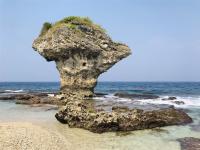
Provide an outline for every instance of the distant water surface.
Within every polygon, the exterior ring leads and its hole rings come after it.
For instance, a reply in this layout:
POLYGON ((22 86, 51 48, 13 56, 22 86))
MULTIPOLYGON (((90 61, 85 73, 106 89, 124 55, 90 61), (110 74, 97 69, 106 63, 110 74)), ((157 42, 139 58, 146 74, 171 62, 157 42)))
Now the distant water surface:
MULTIPOLYGON (((94 90, 98 92, 109 93, 114 93, 120 91, 122 91, 131 93, 152 94, 161 95, 192 96, 199 96, 200 94, 200 82, 98 82, 97 86, 94 90)), ((58 82, 0 82, 0 92, 11 91, 16 91, 21 92, 19 91, 34 92, 40 91, 43 92, 54 92, 59 90, 60 83, 58 82)))
MULTIPOLYGON (((162 98, 165 98, 171 96, 176 96, 179 101, 183 101, 185 104, 181 106, 200 106, 200 82, 98 82, 98 83, 95 89, 95 92, 97 92, 109 94, 105 97, 100 99, 106 101, 111 99, 114 98, 114 93, 119 92, 124 92, 138 94, 151 94, 160 96, 161 98, 156 101, 149 100, 142 101, 141 99, 141 102, 148 103, 167 104, 171 104, 171 102, 165 101, 161 101, 162 98)), ((13 93, 35 92, 58 92, 60 86, 59 82, 0 82, 0 94, 13 93)), ((127 99, 118 99, 116 100, 126 101, 130 101, 127 99)))

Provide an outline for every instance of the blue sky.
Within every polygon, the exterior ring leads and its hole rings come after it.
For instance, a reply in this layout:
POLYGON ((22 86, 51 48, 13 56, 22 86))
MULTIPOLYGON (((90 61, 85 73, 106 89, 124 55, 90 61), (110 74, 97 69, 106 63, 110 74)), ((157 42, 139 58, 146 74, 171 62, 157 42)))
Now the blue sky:
POLYGON ((0 0, 0 81, 59 81, 59 75, 55 67, 54 62, 47 62, 37 53, 32 48, 32 42, 38 35, 42 25, 45 21, 54 22, 67 16, 89 16, 94 22, 103 26, 114 40, 123 42, 130 46, 132 50, 132 55, 117 64, 107 72, 102 75, 99 80, 104 81, 200 81, 200 0, 83 0, 0 0))

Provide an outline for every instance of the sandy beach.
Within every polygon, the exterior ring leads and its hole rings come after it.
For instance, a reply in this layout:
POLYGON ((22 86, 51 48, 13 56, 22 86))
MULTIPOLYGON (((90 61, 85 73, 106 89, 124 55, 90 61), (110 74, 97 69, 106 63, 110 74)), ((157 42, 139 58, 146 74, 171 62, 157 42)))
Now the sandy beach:
POLYGON ((5 123, 0 123, 0 149, 3 150, 11 150, 15 149, 16 150, 40 150, 38 149, 47 150, 68 150, 70 146, 70 144, 63 136, 58 133, 53 132, 36 125, 31 124, 33 123, 23 122, 9 122, 5 123))

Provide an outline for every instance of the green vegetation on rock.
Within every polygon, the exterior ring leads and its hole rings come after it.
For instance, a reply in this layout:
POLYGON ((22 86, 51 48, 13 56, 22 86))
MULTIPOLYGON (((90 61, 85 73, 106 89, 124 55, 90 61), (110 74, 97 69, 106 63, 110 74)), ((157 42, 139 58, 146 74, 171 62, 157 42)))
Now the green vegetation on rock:
POLYGON ((63 24, 73 25, 70 27, 74 28, 74 26, 80 25, 84 25, 91 28, 95 30, 99 30, 105 32, 105 31, 102 27, 98 25, 93 23, 93 22, 90 18, 86 17, 81 17, 73 16, 69 16, 71 17, 67 17, 55 23, 55 25, 57 24, 61 24, 65 23, 63 24))
POLYGON ((104 29, 99 25, 93 23, 92 20, 87 17, 80 17, 74 16, 71 16, 67 17, 57 22, 56 22, 53 24, 46 22, 44 23, 41 31, 40 36, 43 36, 50 28, 54 29, 51 31, 53 31, 59 27, 64 26, 62 25, 66 25, 69 29, 77 29, 78 31, 78 26, 82 25, 83 26, 88 27, 93 30, 104 32, 106 32, 105 29, 104 29))
POLYGON ((79 24, 91 26, 93 25, 93 23, 88 17, 84 17, 70 16, 71 17, 67 17, 57 22, 58 23, 66 23, 66 24, 70 23, 75 24, 79 24))
POLYGON ((43 25, 42 30, 41 28, 40 36, 44 35, 52 26, 52 24, 48 22, 45 22, 43 25))

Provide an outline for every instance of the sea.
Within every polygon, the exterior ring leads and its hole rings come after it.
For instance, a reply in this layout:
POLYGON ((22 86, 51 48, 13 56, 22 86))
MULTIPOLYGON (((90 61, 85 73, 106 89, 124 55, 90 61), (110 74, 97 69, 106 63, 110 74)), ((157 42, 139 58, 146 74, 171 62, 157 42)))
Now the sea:
MULTIPOLYGON (((0 101, 0 122, 14 122, 18 121, 31 122, 34 124, 38 124, 44 128, 49 128, 54 131, 58 132, 64 136, 67 140, 73 144, 72 149, 76 150, 80 149, 87 150, 112 150, 161 150, 181 150, 180 144, 177 139, 188 137, 193 137, 200 138, 200 82, 98 82, 94 92, 99 93, 103 93, 106 95, 104 96, 96 98, 106 103, 111 100, 130 105, 135 105, 139 106, 152 105, 156 106, 163 105, 172 105, 179 109, 184 109, 193 120, 193 123, 185 125, 164 127, 157 129, 151 129, 128 132, 114 132, 98 134, 87 131, 83 129, 71 128, 58 122, 54 116, 57 110, 51 109, 46 109, 43 107, 36 107, 24 105, 18 105, 11 101, 0 101), (123 92, 131 94, 147 94, 160 96, 158 99, 139 99, 135 101, 129 98, 119 98, 114 95, 118 92, 123 92), (181 101, 181 104, 174 103, 174 100, 162 100, 172 96, 177 98, 176 101, 181 101)), ((58 92, 60 86, 59 82, 0 82, 0 96, 13 93, 45 92, 58 92)))

